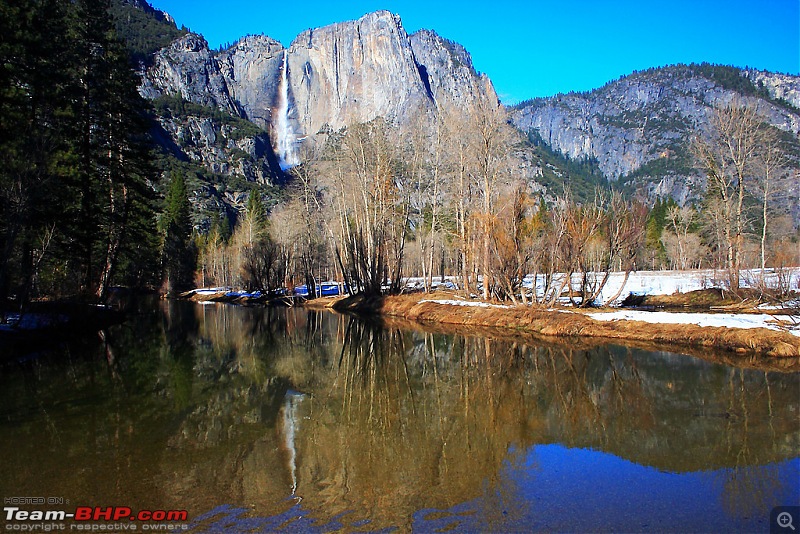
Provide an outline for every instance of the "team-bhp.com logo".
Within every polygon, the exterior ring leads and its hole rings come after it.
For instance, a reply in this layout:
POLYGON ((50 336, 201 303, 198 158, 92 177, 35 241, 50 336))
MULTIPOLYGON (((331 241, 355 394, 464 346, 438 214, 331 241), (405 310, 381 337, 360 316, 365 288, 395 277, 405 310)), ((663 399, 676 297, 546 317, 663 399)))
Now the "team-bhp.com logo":
MULTIPOLYGON (((94 529, 83 529, 79 526, 90 526, 89 523, 106 522, 112 522, 116 524, 114 530, 136 530, 136 523, 143 523, 186 522, 188 518, 188 510, 143 510, 135 512, 129 507, 97 507, 79 506, 72 513, 65 510, 26 510, 13 506, 5 506, 3 509, 6 522, 6 530, 15 530, 22 531, 34 529, 22 528, 26 523, 35 522, 61 522, 69 520, 74 522, 73 527, 78 526, 77 530, 96 530, 94 529)), ((148 530, 147 525, 142 524, 143 530, 148 530)), ((65 526, 61 526, 62 531, 65 526)))

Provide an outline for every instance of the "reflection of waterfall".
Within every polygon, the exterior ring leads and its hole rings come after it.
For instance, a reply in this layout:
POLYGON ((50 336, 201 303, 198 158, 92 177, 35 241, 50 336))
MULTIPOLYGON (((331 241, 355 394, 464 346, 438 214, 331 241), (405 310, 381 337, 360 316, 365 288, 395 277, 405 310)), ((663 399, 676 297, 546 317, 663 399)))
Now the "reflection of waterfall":
POLYGON ((274 125, 274 132, 276 145, 275 149, 278 156, 281 169, 286 170, 299 164, 299 159, 297 153, 297 136, 290 122, 289 118, 290 108, 288 84, 288 51, 284 50, 278 97, 278 105, 276 111, 277 116, 274 125))
POLYGON ((304 396, 300 393, 290 390, 285 397, 283 408, 283 419, 282 417, 284 444, 289 454, 288 462, 292 486, 292 495, 294 495, 297 489, 296 462, 295 433, 298 426, 298 407, 304 396))

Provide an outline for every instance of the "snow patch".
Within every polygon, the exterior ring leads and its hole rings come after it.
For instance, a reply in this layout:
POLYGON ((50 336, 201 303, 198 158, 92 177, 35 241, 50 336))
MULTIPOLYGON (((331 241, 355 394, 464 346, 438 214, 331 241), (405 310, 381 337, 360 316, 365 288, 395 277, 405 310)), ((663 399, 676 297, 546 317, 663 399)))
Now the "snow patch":
MULTIPOLYGON (((594 304, 616 306, 630 294, 639 295, 669 295, 723 286, 723 281, 726 276, 724 271, 709 269, 700 270, 670 271, 642 271, 632 272, 615 302, 610 300, 620 289, 625 279, 625 272, 611 272, 606 284, 594 304)), ((759 269, 741 270, 740 274, 742 287, 752 287, 763 278, 768 287, 777 287, 781 279, 785 280, 784 284, 791 288, 800 288, 800 268, 790 268, 780 272, 769 268, 763 272, 759 269)), ((535 277, 528 274, 523 280, 523 286, 532 292, 535 288, 537 296, 541 298, 544 294, 546 275, 540 274, 535 277)), ((605 273, 589 273, 590 279, 596 282, 602 279, 605 273)), ((581 274, 574 274, 572 281, 574 287, 579 286, 581 274)), ((565 275, 555 275, 554 284, 559 285, 565 275)))
POLYGON ((720 327, 749 329, 754 328, 764 328, 780 331, 787 331, 796 336, 800 336, 800 325, 793 321, 793 317, 786 315, 750 314, 681 313, 671 312, 652 312, 636 310, 621 310, 607 313, 586 313, 588 317, 600 321, 634 320, 657 324, 693 324, 703 327, 720 327))

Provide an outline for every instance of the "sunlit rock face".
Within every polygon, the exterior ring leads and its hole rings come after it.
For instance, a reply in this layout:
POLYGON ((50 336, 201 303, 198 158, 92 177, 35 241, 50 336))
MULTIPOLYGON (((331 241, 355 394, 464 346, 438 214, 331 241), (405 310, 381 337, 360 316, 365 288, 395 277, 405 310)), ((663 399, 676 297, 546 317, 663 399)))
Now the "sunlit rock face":
POLYGON ((562 94, 547 98, 538 98, 517 106, 511 113, 512 122, 523 132, 533 132, 552 148, 574 160, 592 159, 609 180, 614 181, 636 173, 634 184, 645 184, 651 196, 670 196, 682 203, 697 201, 697 195, 705 189, 704 183, 692 160, 689 143, 696 130, 705 128, 716 108, 736 101, 756 106, 766 121, 779 129, 796 136, 800 130, 800 115, 796 112, 800 99, 800 77, 749 70, 731 69, 725 73, 714 73, 711 69, 694 66, 678 65, 634 73, 590 92, 562 94))
POLYGON ((771 97, 784 100, 796 108, 800 108, 800 77, 791 75, 755 70, 747 70, 746 75, 755 85, 766 89, 771 97))
MULTIPOLYGON (((634 171, 649 161, 670 157, 686 144, 694 128, 707 124, 715 106, 724 105, 736 99, 757 105, 767 121, 782 130, 796 134, 800 129, 800 117, 791 110, 764 99, 741 94, 693 71, 691 67, 675 66, 633 74, 589 93, 573 93, 530 101, 513 112, 512 121, 523 131, 535 130, 550 146, 573 159, 595 158, 604 174, 613 180, 634 171)), ((760 73, 762 84, 775 77, 775 95, 800 96, 800 78, 760 73)))
POLYGON ((144 75, 139 91, 145 98, 152 99, 167 95, 172 96, 180 95, 187 101, 221 110, 236 115, 241 115, 239 107, 229 93, 227 80, 221 73, 218 59, 209 49, 208 44, 203 37, 190 33, 176 40, 155 54, 153 64, 144 75))
POLYGON ((154 64, 145 74, 139 92, 151 99, 164 95, 179 95, 191 102, 220 109, 245 118, 266 129, 275 130, 282 98, 281 81, 285 74, 288 84, 288 104, 285 118, 298 139, 329 128, 336 129, 381 117, 400 124, 407 124, 435 111, 438 102, 470 106, 479 95, 487 94, 496 99, 494 89, 487 77, 476 72, 469 54, 462 46, 442 38, 432 31, 423 30, 411 36, 406 33, 399 16, 386 11, 377 11, 355 20, 303 31, 286 50, 279 42, 266 36, 247 36, 226 50, 217 53, 210 50, 204 39, 198 35, 188 34, 157 53, 154 64), (283 69, 283 53, 287 50, 287 69, 283 69))
POLYGON ((415 58, 418 63, 423 81, 429 88, 431 94, 439 105, 468 105, 482 95, 487 95, 496 101, 497 98, 490 80, 485 74, 478 73, 474 68, 470 54, 463 46, 440 36, 434 31, 423 29, 413 34, 409 37, 415 58))
POLYGON ((418 108, 428 109, 432 104, 432 98, 421 76, 409 38, 398 17, 386 11, 367 14, 360 19, 302 32, 289 47, 289 75, 290 89, 299 120, 305 133, 315 133, 326 124, 334 130, 353 123, 366 122, 380 116, 403 122, 418 108))
POLYGON ((273 110, 278 98, 278 89, 284 48, 282 44, 266 36, 248 36, 238 41, 235 45, 219 54, 218 61, 222 75, 231 94, 241 108, 245 117, 264 129, 273 121, 273 110))

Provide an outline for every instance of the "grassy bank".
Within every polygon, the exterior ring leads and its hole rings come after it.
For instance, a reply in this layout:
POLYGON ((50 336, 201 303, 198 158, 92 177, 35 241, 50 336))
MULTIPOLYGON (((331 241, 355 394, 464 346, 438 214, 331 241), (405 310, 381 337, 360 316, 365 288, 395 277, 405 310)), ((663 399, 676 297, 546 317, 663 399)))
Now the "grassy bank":
POLYGON ((435 301, 449 299, 452 295, 437 294, 433 295, 414 294, 367 299, 359 296, 342 299, 321 299, 308 305, 318 308, 328 307, 340 311, 348 311, 406 320, 422 325, 448 325, 495 330, 499 332, 532 335, 545 338, 615 340, 666 350, 680 349, 684 352, 706 351, 710 349, 739 357, 754 356, 786 359, 780 367, 800 367, 800 338, 789 333, 761 328, 746 329, 722 327, 705 327, 689 324, 655 324, 632 320, 614 321, 597 321, 575 310, 549 310, 516 306, 462 306, 435 301))

